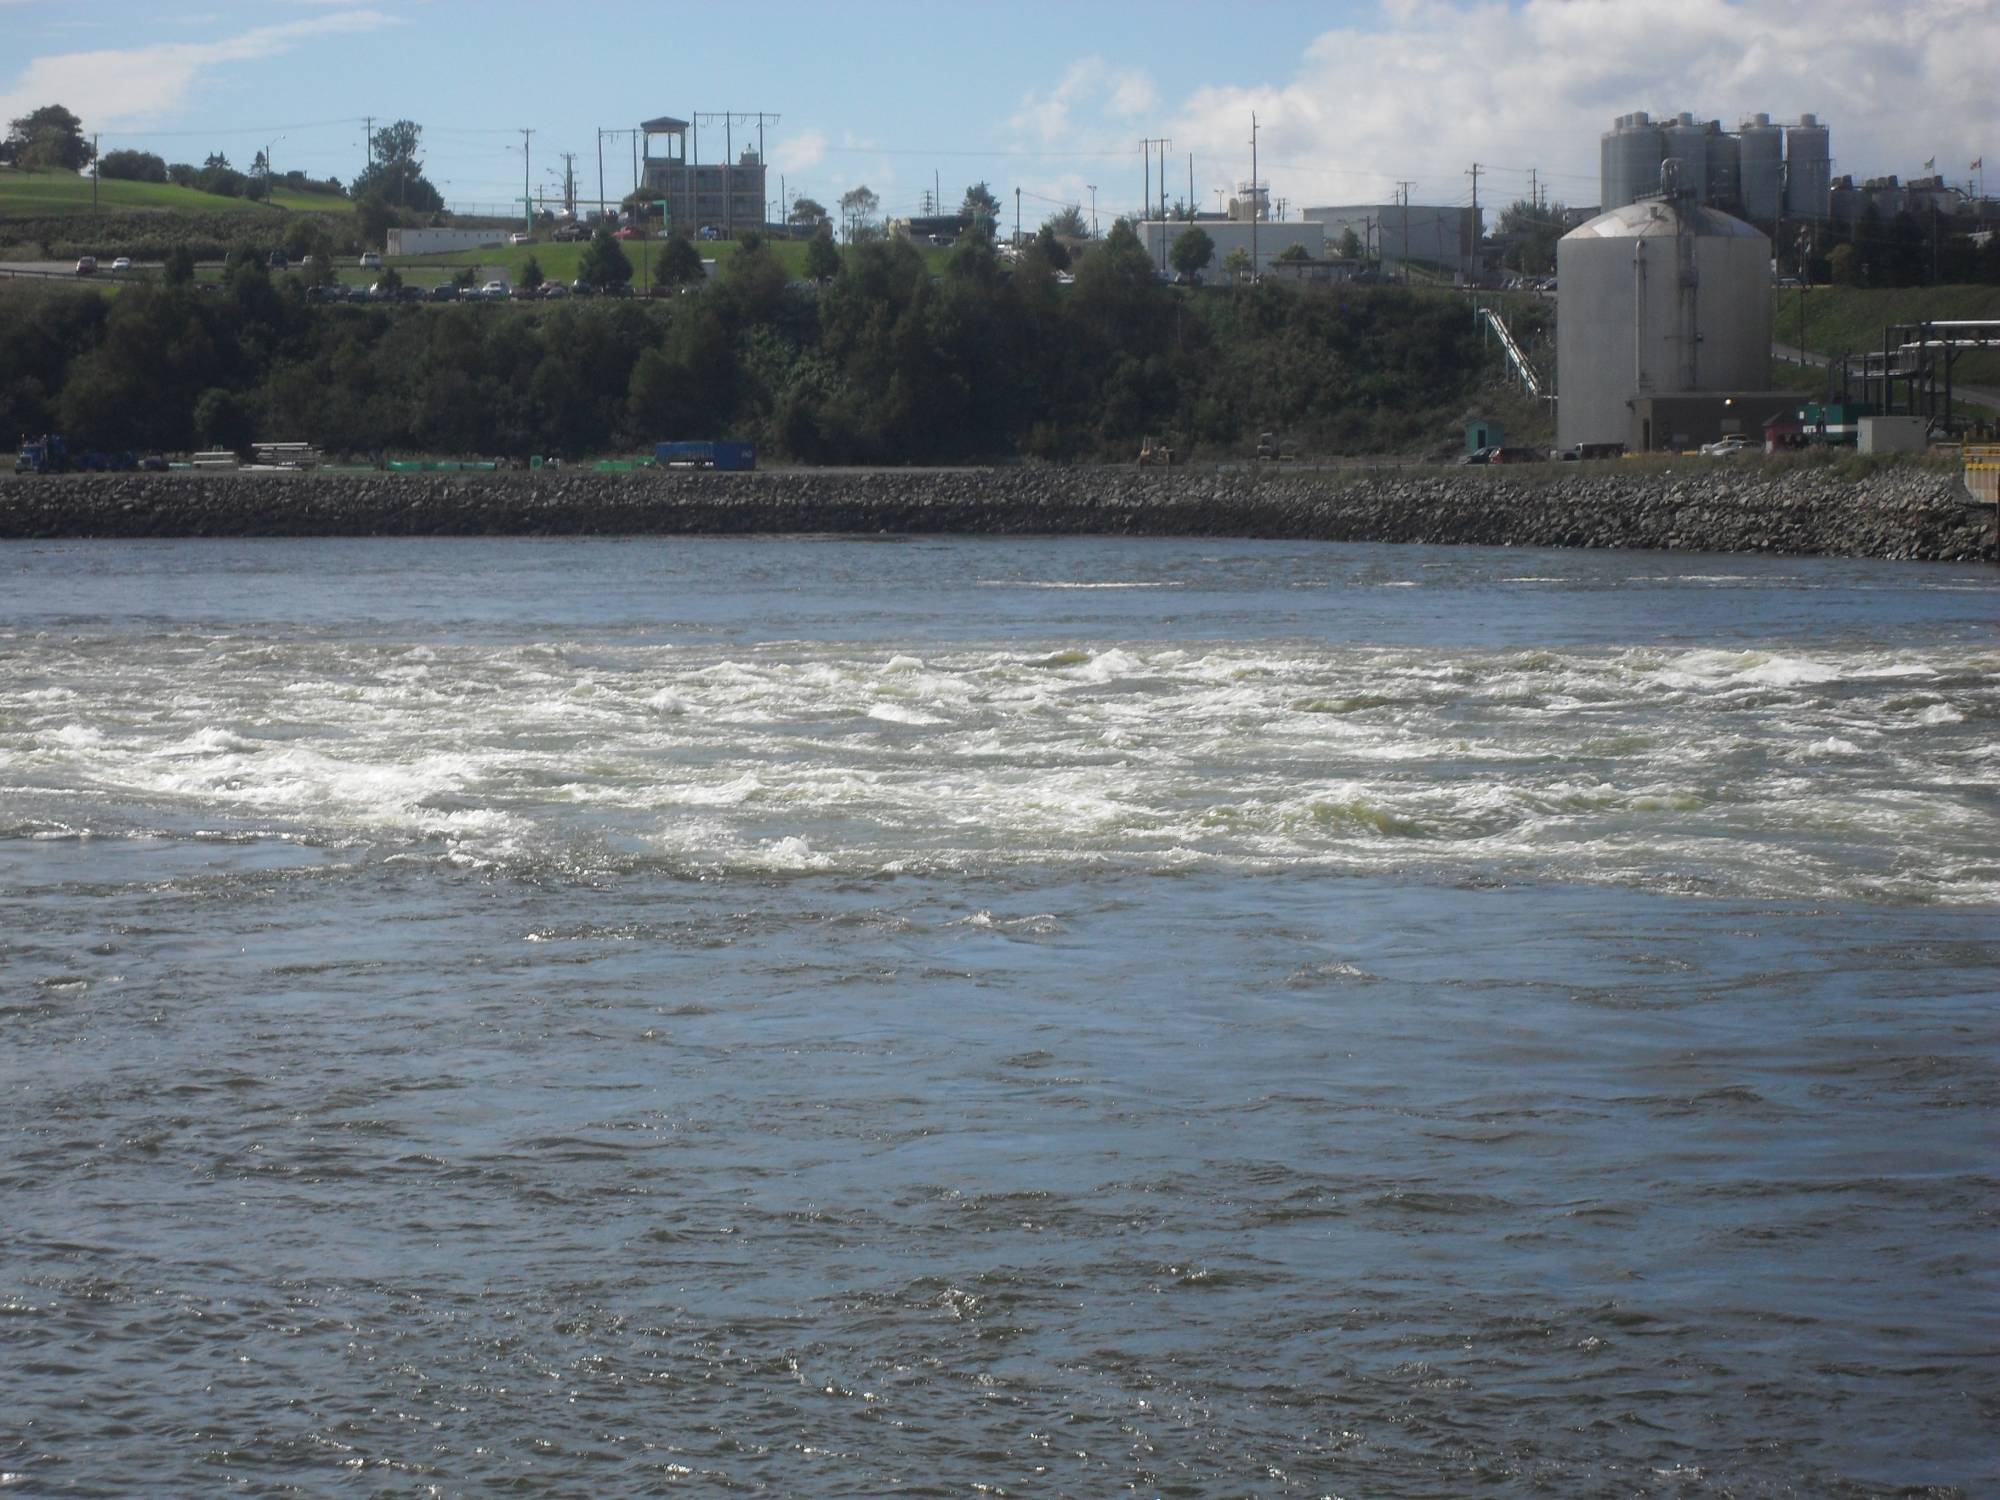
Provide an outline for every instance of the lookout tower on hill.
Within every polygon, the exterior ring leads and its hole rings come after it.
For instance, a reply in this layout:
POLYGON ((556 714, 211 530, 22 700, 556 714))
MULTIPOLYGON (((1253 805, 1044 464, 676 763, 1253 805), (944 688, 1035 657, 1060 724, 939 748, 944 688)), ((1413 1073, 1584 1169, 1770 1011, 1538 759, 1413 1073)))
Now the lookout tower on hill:
POLYGON ((696 115, 693 123, 668 116, 642 122, 639 128, 644 145, 641 180, 646 196, 665 202, 669 227, 688 232, 711 229, 724 238, 765 224, 767 216, 767 174, 761 149, 746 148, 731 161, 733 124, 757 122, 760 136, 762 124, 779 118, 769 114, 696 115), (724 160, 703 166, 699 158, 699 129, 703 121, 724 125, 724 160), (662 142, 659 154, 654 153, 656 138, 662 142))

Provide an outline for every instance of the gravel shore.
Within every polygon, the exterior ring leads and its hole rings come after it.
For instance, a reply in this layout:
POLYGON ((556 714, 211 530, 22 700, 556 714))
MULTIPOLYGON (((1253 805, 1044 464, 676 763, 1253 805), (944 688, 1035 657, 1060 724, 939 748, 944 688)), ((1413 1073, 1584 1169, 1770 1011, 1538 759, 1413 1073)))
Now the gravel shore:
POLYGON ((468 476, 361 474, 129 474, 15 478, 0 484, 0 538, 426 535, 900 533, 1210 536, 1485 545, 1703 550, 1963 561, 1995 557, 1995 513, 1969 502, 1955 476, 1918 469, 1889 469, 1859 480, 1805 467, 1765 474, 1754 467, 1694 461, 1667 471, 1592 464, 1519 477, 1503 471, 1255 469, 1233 471, 1039 467, 975 470, 594 473, 548 470, 468 476))

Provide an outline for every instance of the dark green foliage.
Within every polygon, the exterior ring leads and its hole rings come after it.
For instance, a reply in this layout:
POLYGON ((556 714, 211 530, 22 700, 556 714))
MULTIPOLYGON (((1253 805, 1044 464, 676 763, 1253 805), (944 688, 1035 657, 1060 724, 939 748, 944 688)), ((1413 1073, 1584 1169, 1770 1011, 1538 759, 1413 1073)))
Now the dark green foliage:
POLYGON ((546 280, 537 258, 530 254, 521 267, 517 275, 518 285, 530 291, 538 290, 546 280))
POLYGON ((107 180, 129 180, 164 184, 168 181, 167 166, 162 158, 152 153, 135 150, 114 150, 103 154, 98 163, 98 175, 107 180))
POLYGON ((27 116, 12 119, 10 132, 0 144, 0 159, 12 162, 24 169, 78 171, 91 162, 95 153, 92 144, 83 135, 79 118, 57 103, 32 110, 27 116))
MULTIPOLYGON (((1276 284, 1188 295, 1164 288, 1129 225, 1121 224, 1077 260, 1074 286, 1060 286, 1046 257, 1032 249, 1009 267, 984 239, 966 239, 934 271, 906 240, 877 237, 838 253, 822 287, 799 287, 770 247, 745 238, 703 296, 507 306, 329 306, 307 302, 296 277, 272 279, 249 246, 232 255, 221 296, 180 285, 128 285, 114 299, 81 287, 22 294, 0 321, 0 417, 22 431, 53 427, 90 446, 177 449, 250 436, 314 442, 335 453, 594 454, 675 438, 742 437, 806 462, 953 462, 1014 457, 1129 461, 1146 434, 1200 454, 1239 454, 1272 429, 1312 453, 1427 450, 1478 400, 1495 361, 1457 297, 1391 288, 1320 288, 1276 284)), ((603 236, 591 245, 585 278, 631 275, 619 242, 603 236)))
POLYGON ((598 289, 629 285, 633 276, 633 268, 621 244, 607 231, 599 229, 579 260, 579 279, 598 289))
POLYGON ((839 251, 833 239, 830 227, 823 224, 808 245, 805 258, 805 270, 808 277, 816 282, 826 282, 838 275, 842 264, 839 251))
POLYGON ((1184 230, 1175 241, 1169 255, 1170 262, 1176 271, 1186 275, 1198 275, 1212 263, 1215 252, 1214 240, 1206 231, 1197 226, 1184 230))
POLYGON ((655 280, 662 286, 673 287, 702 282, 705 275, 700 252, 686 235, 675 235, 663 245, 654 267, 655 280))
POLYGON ((422 173, 423 162, 417 157, 423 127, 407 120, 400 120, 375 132, 371 139, 371 162, 350 188, 354 198, 375 197, 396 210, 427 214, 443 210, 443 197, 422 173))
POLYGON ((1045 223, 1036 235, 1035 246, 1042 260, 1055 270, 1068 270, 1072 262, 1072 258, 1067 248, 1057 236, 1055 230, 1045 223))

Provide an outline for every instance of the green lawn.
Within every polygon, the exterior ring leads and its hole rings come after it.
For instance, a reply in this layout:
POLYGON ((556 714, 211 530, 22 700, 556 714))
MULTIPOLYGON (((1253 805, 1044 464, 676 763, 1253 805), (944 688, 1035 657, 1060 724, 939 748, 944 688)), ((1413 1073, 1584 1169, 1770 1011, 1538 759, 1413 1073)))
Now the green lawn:
MULTIPOLYGON (((1799 346, 1802 310, 1805 347, 1816 353, 1833 356, 1881 350, 1886 325, 1937 320, 2000 320, 2000 286, 1949 285, 1936 287, 1881 289, 1817 286, 1801 292, 1796 288, 1774 288, 1772 305, 1774 341, 1799 346)), ((1962 354, 1953 369, 1955 380, 1979 383, 2000 383, 2000 355, 1989 353, 1962 354)))
MULTIPOLYGON (((97 204, 103 211, 176 210, 200 213, 265 214, 277 210, 336 213, 352 212, 352 204, 346 197, 281 188, 273 193, 271 205, 205 193, 172 185, 106 179, 98 184, 97 204)), ((86 214, 93 211, 92 180, 75 174, 46 172, 27 173, 0 168, 0 217, 47 218, 86 214)))

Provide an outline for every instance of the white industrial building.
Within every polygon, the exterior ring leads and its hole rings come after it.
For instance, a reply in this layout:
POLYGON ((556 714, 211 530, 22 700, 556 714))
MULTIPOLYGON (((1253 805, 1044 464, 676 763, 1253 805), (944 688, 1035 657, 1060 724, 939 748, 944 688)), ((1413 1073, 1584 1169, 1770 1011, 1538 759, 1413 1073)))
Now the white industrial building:
POLYGON ((1228 257, 1239 247, 1248 258, 1254 256, 1254 270, 1261 275, 1289 246, 1301 246, 1312 260, 1325 258, 1325 226, 1313 221, 1260 221, 1254 225, 1248 220, 1205 217, 1196 220, 1144 221, 1138 226, 1140 239, 1155 265, 1171 269, 1172 246, 1192 227, 1205 231, 1214 243, 1214 257, 1203 273, 1205 279, 1217 280, 1228 257))
POLYGON ((1328 240, 1336 244, 1351 229, 1367 254, 1373 255, 1394 275, 1407 262, 1437 269, 1461 280, 1476 280, 1480 274, 1481 215, 1469 207, 1391 203, 1304 208, 1305 218, 1320 222, 1328 240))
POLYGON ((500 229, 408 228, 392 228, 386 230, 386 253, 391 256, 411 256, 497 246, 506 243, 507 231, 500 229))

